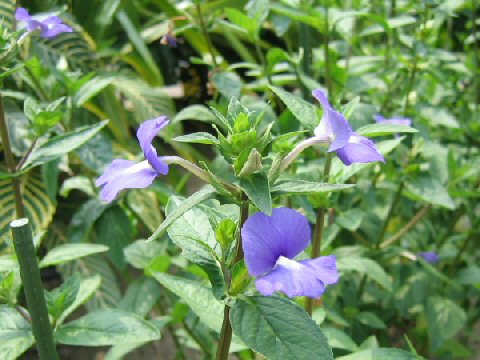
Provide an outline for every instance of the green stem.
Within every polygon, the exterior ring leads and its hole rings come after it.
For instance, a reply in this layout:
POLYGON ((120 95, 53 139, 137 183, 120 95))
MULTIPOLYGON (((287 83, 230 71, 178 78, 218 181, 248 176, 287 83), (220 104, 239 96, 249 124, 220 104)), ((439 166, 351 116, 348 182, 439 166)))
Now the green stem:
MULTIPOLYGON (((5 159, 8 168, 11 174, 14 175, 16 171, 15 161, 10 142, 8 130, 3 105, 2 98, 0 95, 0 135, 2 140, 5 159)), ((25 217, 25 212, 21 193, 20 182, 18 177, 12 176, 11 181, 14 193, 16 209, 16 214, 17 218, 21 218, 25 217)))
POLYGON ((201 31, 205 39, 208 48, 212 58, 212 62, 215 68, 219 67, 217 62, 213 46, 205 24, 200 4, 196 2, 196 8, 200 25, 201 31))
MULTIPOLYGON (((230 312, 230 307, 227 305, 225 305, 224 310, 224 314, 222 326, 220 336, 219 343, 216 354, 216 360, 227 360, 228 358, 232 336, 232 329, 229 316, 230 312)), ((249 205, 247 196, 243 192, 241 199, 242 202, 240 206, 240 214, 239 231, 242 227, 248 217, 249 205)), ((243 259, 243 250, 242 248, 240 230, 237 243, 234 264, 243 259)))
POLYGON ((474 37, 473 46, 473 60, 474 64, 473 68, 476 69, 476 74, 473 75, 474 87, 473 85, 475 97, 474 100, 475 115, 478 110, 478 105, 480 102, 480 82, 479 75, 480 77, 479 70, 479 54, 477 34, 477 23, 476 25, 477 19, 476 17, 477 13, 476 5, 478 0, 472 0, 472 9, 471 13, 472 21, 472 33, 474 37))
MULTIPOLYGON (((301 64, 303 73, 308 76, 311 76, 312 53, 311 34, 311 28, 307 24, 301 23, 299 24, 300 40, 301 44, 303 48, 303 56, 301 64)), ((302 89, 304 99, 310 102, 312 97, 309 89, 300 82, 302 89)))
POLYGON ((257 56, 262 66, 263 71, 265 74, 267 78, 268 84, 273 84, 271 75, 267 68, 267 63, 264 55, 260 46, 260 41, 259 38, 256 42, 255 40, 255 48, 257 56))
POLYGON ((398 187, 390 207, 386 218, 384 222, 377 238, 376 244, 375 246, 377 250, 379 249, 389 223, 394 213, 395 209, 398 204, 400 200, 401 196, 404 187, 404 183, 405 182, 401 181, 398 187))
POLYGON ((31 230, 28 219, 22 218, 12 222, 10 225, 13 236, 14 245, 19 265, 21 278, 24 288, 27 305, 32 321, 32 329, 39 355, 40 360, 58 360, 59 358, 56 349, 46 303, 37 260, 31 230))
MULTIPOLYGON (((324 230, 325 215, 327 210, 325 207, 317 208, 316 219, 316 224, 315 224, 312 242, 312 248, 311 257, 312 259, 316 258, 320 256, 321 245, 321 241, 323 236, 324 230)), ((324 168, 324 182, 328 182, 328 178, 330 171, 332 159, 332 154, 328 152, 324 168)), ((307 297, 305 301, 304 309, 311 317, 313 312, 313 301, 314 299, 307 297)))

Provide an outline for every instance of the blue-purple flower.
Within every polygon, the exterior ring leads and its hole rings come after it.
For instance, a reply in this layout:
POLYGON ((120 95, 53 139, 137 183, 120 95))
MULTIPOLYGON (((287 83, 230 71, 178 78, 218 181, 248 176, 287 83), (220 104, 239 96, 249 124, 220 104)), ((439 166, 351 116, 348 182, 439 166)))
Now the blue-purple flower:
POLYGON ((147 188, 159 174, 166 175, 168 172, 168 165, 158 157, 155 149, 152 145, 153 138, 157 135, 160 130, 168 124, 168 120, 163 116, 157 118, 145 121, 137 131, 137 138, 142 149, 146 160, 138 163, 122 159, 116 159, 109 165, 101 176, 96 181, 96 186, 101 187, 100 198, 110 203, 121 190, 129 188, 147 188))
POLYGON ((55 37, 60 33, 67 32, 72 32, 72 29, 68 26, 62 23, 62 21, 59 17, 55 16, 50 16, 42 20, 37 20, 31 17, 28 12, 25 8, 18 8, 15 14, 15 18, 17 21, 21 21, 25 22, 27 31, 29 32, 40 31, 40 36, 44 38, 51 39, 55 37))
POLYGON ((395 117, 387 119, 383 117, 383 116, 379 114, 374 114, 374 118, 377 123, 394 124, 407 126, 411 126, 412 120, 409 118, 405 118, 395 117))
POLYGON ((384 158, 378 151, 373 141, 363 136, 359 135, 352 130, 348 122, 343 115, 332 108, 325 95, 321 90, 317 89, 312 92, 313 96, 319 101, 323 108, 323 115, 319 125, 314 129, 315 138, 319 141, 324 141, 329 143, 328 152, 336 151, 336 154, 345 165, 349 165, 353 163, 366 163, 378 161, 385 162, 384 158))
POLYGON ((430 251, 426 252, 420 252, 416 255, 422 258, 427 262, 432 264, 437 262, 439 259, 439 258, 436 252, 430 251))
POLYGON ((271 295, 276 291, 280 291, 289 297, 304 296, 316 298, 323 294, 326 285, 336 284, 339 276, 336 267, 336 259, 333 255, 298 261, 292 259, 303 251, 309 244, 311 237, 310 227, 305 216, 289 208, 277 208, 272 210, 272 215, 268 216, 260 212, 254 214, 247 219, 241 230, 242 244, 246 266, 250 275, 257 277, 255 282, 257 290, 263 295, 267 296, 271 295))

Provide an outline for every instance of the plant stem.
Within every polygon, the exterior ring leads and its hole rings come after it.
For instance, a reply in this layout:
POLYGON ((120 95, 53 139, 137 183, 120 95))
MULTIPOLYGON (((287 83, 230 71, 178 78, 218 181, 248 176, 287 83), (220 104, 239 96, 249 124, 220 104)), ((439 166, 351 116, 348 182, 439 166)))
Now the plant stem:
MULTIPOLYGON (((216 354, 216 360, 227 360, 228 358, 229 351, 232 338, 232 329, 229 316, 230 312, 230 307, 227 305, 225 305, 224 310, 224 314, 222 326, 220 336, 219 343, 216 354)), ((246 194, 242 193, 241 199, 240 212, 239 232, 236 250, 234 264, 243 259, 243 251, 241 241, 241 234, 240 230, 248 217, 249 206, 248 199, 246 194)), ((227 281, 230 283, 230 280, 227 281)))
POLYGON ((15 250, 17 256, 28 309, 32 320, 32 329, 39 355, 40 360, 59 360, 54 341, 42 284, 37 260, 30 226, 27 218, 22 218, 12 222, 10 225, 12 231, 15 250))
POLYGON ((397 205, 400 200, 402 191, 404 187, 404 183, 405 182, 401 181, 398 187, 390 207, 385 220, 379 233, 375 246, 377 250, 380 248, 381 242, 386 232, 386 230, 397 205))
POLYGON ((217 62, 213 46, 205 24, 200 4, 196 2, 196 8, 200 25, 201 31, 205 39, 208 48, 212 58, 212 62, 215 68, 219 67, 217 62))
MULTIPOLYGON (((299 27, 301 45, 303 46, 303 56, 301 64, 303 73, 308 76, 311 76, 312 53, 311 34, 311 28, 306 24, 300 22, 299 27)), ((309 89, 300 81, 300 77, 298 76, 300 84, 302 88, 303 98, 311 103, 311 95, 309 89)))
POLYGON ((428 211, 431 207, 430 205, 426 205, 406 224, 395 234, 391 237, 387 239, 382 243, 380 244, 380 248, 385 248, 397 241, 407 232, 421 220, 422 218, 428 211))
POLYGON ((26 161, 30 155, 37 142, 37 138, 35 138, 30 145, 27 151, 22 158, 18 163, 16 166, 16 171, 20 170, 23 165, 26 161))
MULTIPOLYGON (((0 94, 0 134, 2 141, 3 145, 3 149, 7 166, 11 174, 15 176, 16 168, 15 161, 12 150, 9 137, 8 130, 3 105, 2 98, 0 94)), ((16 212, 17 218, 21 218, 25 217, 25 212, 21 192, 19 179, 14 176, 11 179, 13 189, 15 198, 16 212)))
POLYGON ((262 66, 263 71, 265 74, 266 75, 268 84, 272 85, 272 78, 270 73, 267 68, 267 63, 264 55, 260 46, 260 40, 256 40, 258 41, 255 41, 255 48, 257 56, 262 66))
MULTIPOLYGON (((315 224, 312 242, 312 248, 311 257, 312 259, 316 258, 320 256, 321 245, 321 241, 323 236, 324 230, 325 214, 327 210, 325 207, 317 208, 316 217, 316 224, 315 224)), ((328 178, 330 171, 332 159, 332 154, 328 152, 326 159, 324 170, 324 182, 328 182, 328 178)), ((313 301, 314 299, 307 297, 305 301, 304 309, 311 317, 313 312, 313 301)))

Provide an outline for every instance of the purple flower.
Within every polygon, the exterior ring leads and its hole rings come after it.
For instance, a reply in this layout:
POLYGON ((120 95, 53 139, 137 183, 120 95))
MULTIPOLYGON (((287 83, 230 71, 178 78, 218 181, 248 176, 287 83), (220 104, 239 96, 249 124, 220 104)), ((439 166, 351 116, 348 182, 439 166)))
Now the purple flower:
POLYGON ((411 127, 412 120, 409 118, 402 118, 396 117, 388 119, 384 118, 382 115, 376 114, 374 116, 375 121, 378 123, 395 124, 407 126, 411 127))
POLYGON ((137 138, 145 156, 146 160, 138 163, 122 159, 116 159, 106 168, 104 172, 96 181, 96 187, 103 186, 99 197, 104 201, 111 202, 121 190, 129 188, 147 188, 159 174, 166 175, 168 172, 168 165, 161 160, 157 155, 156 151, 151 144, 154 138, 160 130, 168 124, 168 121, 164 115, 157 118, 145 121, 137 131, 137 138))
POLYGON ((307 296, 313 298, 319 297, 325 290, 325 284, 335 284, 339 277, 336 267, 336 260, 334 255, 299 261, 292 259, 308 246, 311 236, 310 226, 305 216, 289 208, 277 208, 272 210, 272 215, 268 216, 260 212, 254 214, 247 219, 241 230, 242 244, 246 266, 250 275, 257 277, 255 284, 258 291, 263 295, 267 296, 271 295, 276 291, 284 292, 288 297, 301 296, 307 296))
POLYGON ((366 163, 378 161, 385 162, 383 157, 376 148, 374 142, 369 139, 354 132, 342 114, 334 110, 329 103, 325 95, 321 90, 317 89, 312 92, 313 96, 319 101, 322 106, 324 111, 320 124, 314 129, 315 138, 320 141, 325 141, 330 144, 328 152, 335 151, 340 160, 347 166, 353 163, 366 163))
POLYGON ((439 258, 436 252, 431 251, 427 252, 420 252, 416 255, 422 257, 425 261, 432 264, 437 262, 439 259, 439 258))
POLYGON ((177 47, 177 41, 176 37, 172 34, 171 33, 167 33, 162 37, 161 42, 162 45, 168 45, 170 48, 177 47))
POLYGON ((55 16, 50 16, 43 20, 36 20, 31 17, 28 12, 25 8, 18 8, 15 13, 15 17, 17 21, 22 21, 26 23, 27 32, 31 32, 39 30, 40 32, 40 36, 44 38, 51 39, 55 37, 60 33, 67 32, 72 32, 72 29, 68 26, 62 23, 62 21, 59 17, 55 16))

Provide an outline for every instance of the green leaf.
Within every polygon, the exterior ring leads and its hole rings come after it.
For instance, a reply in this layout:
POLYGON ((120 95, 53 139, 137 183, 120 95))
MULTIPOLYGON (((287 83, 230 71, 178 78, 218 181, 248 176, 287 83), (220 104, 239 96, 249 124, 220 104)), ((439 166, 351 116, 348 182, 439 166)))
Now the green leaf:
POLYGON ((57 288, 51 291, 45 291, 45 297, 48 309, 48 313, 55 319, 58 319, 65 310, 73 304, 78 294, 80 286, 80 278, 78 273, 73 276, 69 278, 57 288))
POLYGON ((240 78, 236 73, 230 72, 215 72, 211 78, 212 82, 215 87, 222 95, 228 99, 232 97, 236 97, 236 98, 240 97, 240 93, 242 86, 242 82, 240 78))
POLYGON ((246 177, 242 177, 240 180, 240 186, 247 195, 254 205, 262 212, 270 216, 272 212, 272 201, 271 197, 270 188, 267 175, 263 173, 256 173, 246 177))
MULTIPOLYGON (((223 298, 226 292, 225 281, 220 261, 222 254, 220 247, 215 238, 215 233, 210 222, 207 214, 198 207, 195 207, 182 214, 168 229, 168 233, 173 242, 182 249, 182 255, 189 260, 200 266, 207 274, 210 280, 215 297, 219 299, 223 298)), ((172 196, 167 205, 166 211, 167 217, 179 207, 183 204, 183 199, 178 197, 172 196)))
POLYGON ((75 299, 71 305, 63 311, 57 320, 57 325, 62 324, 66 318, 80 306, 84 304, 94 293, 99 287, 102 279, 100 275, 97 274, 90 277, 84 278, 80 281, 80 286, 75 299))
POLYGON ((119 308, 136 314, 140 316, 145 317, 155 304, 160 296, 160 287, 156 281, 151 278, 144 277, 131 283, 128 287, 125 295, 118 305, 119 308))
POLYGON ((226 253, 235 239, 235 235, 237 227, 236 223, 232 220, 227 218, 222 220, 215 229, 215 237, 217 241, 220 245, 222 249, 223 254, 227 254, 226 253))
POLYGON ((55 333, 55 338, 57 342, 64 344, 79 346, 103 346, 135 342, 152 341, 160 338, 160 334, 157 328, 139 316, 135 314, 116 309, 107 309, 89 313, 82 317, 72 321, 59 327, 55 333))
POLYGON ((148 272, 158 271, 159 272, 167 271, 170 264, 171 259, 165 252, 165 246, 159 242, 156 241, 148 242, 144 240, 138 240, 124 248, 125 259, 134 267, 139 269, 143 269, 148 272))
POLYGON ((83 127, 62 135, 50 139, 45 143, 35 148, 21 169, 23 172, 34 167, 56 159, 67 153, 68 153, 84 144, 102 129, 109 121, 103 121, 95 125, 83 127))
POLYGON ((148 241, 154 240, 160 237, 167 228, 177 219, 181 216, 187 211, 193 207, 206 200, 214 197, 216 193, 216 189, 211 186, 206 186, 201 190, 193 194, 184 201, 183 201, 181 205, 176 207, 175 210, 169 213, 163 222, 149 238, 148 241))
POLYGON ((446 298, 436 296, 432 296, 427 301, 425 308, 427 323, 427 327, 432 351, 434 351, 441 347, 444 342, 454 336, 459 331, 464 328, 467 318, 465 311, 459 306, 450 300, 446 298))
POLYGON ((427 121, 432 127, 436 127, 439 125, 443 126, 447 128, 451 128, 456 129, 461 127, 458 121, 450 112, 443 108, 436 106, 422 105, 418 107, 418 112, 421 117, 427 121))
POLYGON ((368 137, 372 137, 388 135, 400 133, 414 133, 419 132, 415 128, 403 125, 395 124, 381 123, 376 124, 370 124, 359 128, 356 132, 360 135, 368 137))
POLYGON ((419 360, 423 358, 410 353, 400 349, 378 348, 374 349, 369 349, 358 352, 345 356, 337 357, 336 360, 398 360, 419 360))
POLYGON ((333 355, 326 338, 313 320, 294 302, 285 298, 273 296, 268 297, 258 296, 238 298, 231 308, 230 313, 230 319, 234 333, 242 339, 248 346, 268 359, 277 360, 302 360, 306 359, 313 360, 324 360, 333 359, 333 355))
POLYGON ((458 282, 465 285, 475 285, 480 284, 480 267, 479 267, 475 265, 472 265, 459 271, 458 276, 458 282))
POLYGON ((337 191, 354 187, 354 184, 334 184, 314 182, 307 181, 303 180, 289 179, 279 179, 272 185, 271 190, 273 196, 276 196, 290 194, 300 194, 319 193, 337 191))
POLYGON ((163 220, 161 210, 155 192, 144 189, 138 190, 133 189, 133 190, 128 191, 127 196, 126 196, 129 207, 145 225, 149 231, 153 232, 163 220))
POLYGON ((335 220, 339 225, 351 231, 357 230, 360 226, 364 216, 365 212, 357 208, 353 208, 341 213, 335 220))
POLYGON ((223 322, 223 313, 224 307, 212 294, 211 288, 204 286, 197 280, 192 280, 170 275, 163 273, 154 273, 153 276, 164 286, 169 290, 174 293, 182 299, 200 319, 207 327, 216 332, 219 333, 223 322))
POLYGON ((238 26, 239 28, 244 29, 246 33, 250 35, 252 40, 256 35, 257 29, 257 22, 255 19, 251 18, 242 12, 236 9, 230 8, 225 9, 225 13, 230 21, 234 24, 238 26))
POLYGON ((386 325, 385 324, 378 316, 371 312, 360 312, 356 317, 357 320, 361 323, 372 328, 377 329, 386 329, 386 325))
POLYGON ((331 327, 332 328, 322 328, 323 333, 327 337, 328 343, 332 348, 341 349, 347 350, 353 352, 357 350, 358 348, 357 344, 353 341, 351 337, 349 336, 343 331, 339 329, 331 327))
POLYGON ((358 257, 340 257, 337 261, 337 269, 342 272, 347 271, 356 271, 367 276, 372 280, 376 282, 381 286, 387 290, 392 292, 392 284, 391 280, 383 268, 376 262, 370 259, 358 257))
POLYGON ((199 121, 216 124, 223 127, 223 123, 217 120, 216 116, 213 113, 207 106, 195 104, 187 107, 178 112, 172 120, 172 124, 182 121, 187 120, 192 120, 199 121))
POLYGON ((0 358, 3 360, 14 360, 16 359, 34 344, 34 340, 30 324, 13 308, 10 308, 6 306, 0 305, 0 358))
POLYGON ((455 204, 449 195, 447 189, 441 185, 439 181, 431 177, 427 176, 421 176, 414 179, 410 180, 406 183, 406 189, 409 193, 409 195, 415 199, 424 201, 430 204, 445 207, 449 209, 455 209, 455 204))
POLYGON ((108 251, 108 247, 103 245, 97 244, 63 244, 56 247, 49 251, 45 257, 41 260, 39 265, 41 268, 65 263, 79 258, 99 253, 108 251))
POLYGON ((172 141, 184 142, 189 143, 209 144, 218 145, 219 141, 212 135, 208 133, 204 132, 196 132, 198 133, 194 133, 173 138, 172 141))
POLYGON ((107 209, 97 221, 95 225, 95 241, 108 247, 108 256, 117 269, 121 271, 125 270, 127 265, 125 261, 123 249, 130 243, 130 241, 133 231, 131 223, 129 218, 122 208, 118 206, 114 206, 107 209))
MULTIPOLYGON (((20 182, 20 186, 24 205, 26 211, 26 215, 30 220, 33 234, 37 235, 47 228, 52 219, 55 209, 55 205, 47 194, 47 186, 40 176, 40 172, 33 171, 23 175, 20 182)), ((16 218, 15 211, 15 197, 10 179, 0 179, 0 236, 0 243, 11 237, 8 224, 16 218)))
POLYGON ((287 92, 281 88, 269 85, 269 88, 284 102, 287 107, 292 113, 300 122, 306 129, 313 130, 318 124, 317 114, 315 106, 300 98, 292 94, 287 92))

